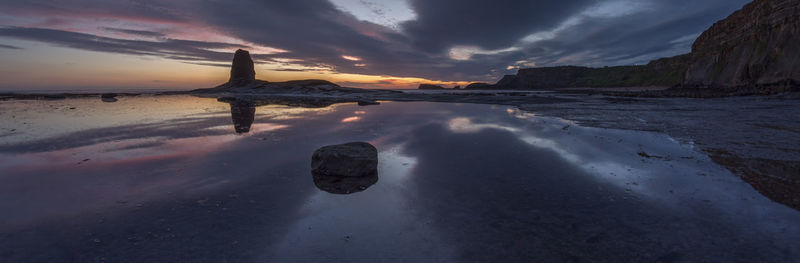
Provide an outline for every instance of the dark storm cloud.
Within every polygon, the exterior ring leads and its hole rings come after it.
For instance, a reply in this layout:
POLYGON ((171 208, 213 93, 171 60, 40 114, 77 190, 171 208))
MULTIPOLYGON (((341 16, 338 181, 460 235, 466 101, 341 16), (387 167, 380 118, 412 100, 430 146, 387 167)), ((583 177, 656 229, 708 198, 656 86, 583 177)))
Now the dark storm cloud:
POLYGON ((22 49, 22 48, 10 45, 0 44, 0 48, 10 49, 14 49, 18 50, 22 49))
POLYGON ((302 65, 326 64, 341 72, 418 77, 446 80, 483 80, 511 72, 505 68, 521 60, 531 60, 540 66, 568 64, 596 66, 646 62, 659 57, 676 55, 688 52, 694 36, 743 5, 747 0, 676 1, 658 0, 641 1, 521 1, 412 1, 411 5, 418 19, 401 24, 401 32, 396 32, 358 19, 335 8, 330 2, 323 0, 303 0, 288 3, 284 1, 238 1, 232 4, 214 0, 200 7, 200 17, 223 32, 228 32, 244 40, 290 51, 270 56, 303 59, 302 65), (514 47, 518 48, 496 54, 476 55, 465 61, 453 60, 448 55, 449 48, 460 46, 478 46, 488 50, 514 47), (522 39, 531 34, 554 29, 571 18, 579 18, 579 23, 556 33, 551 39, 525 44, 522 39), (619 14, 614 10, 603 10, 603 16, 585 12, 613 2, 621 3, 618 7, 635 4, 644 7, 619 14), (358 56, 366 67, 355 67, 353 62, 342 59, 341 55, 358 56))
POLYGON ((197 19, 202 19, 219 30, 235 36, 246 41, 287 50, 291 52, 280 56, 302 57, 307 63, 323 63, 340 64, 336 60, 343 60, 340 55, 364 55, 374 53, 380 53, 381 45, 379 40, 362 34, 343 22, 357 22, 345 16, 326 0, 270 1, 252 1, 245 0, 236 2, 220 1, 208 1, 204 6, 197 6, 197 19), (351 21, 339 21, 347 19, 351 21))
POLYGON ((441 52, 453 45, 473 45, 487 49, 499 49, 507 47, 529 34, 554 27, 595 1, 591 0, 549 1, 513 0, 499 0, 495 1, 475 0, 441 1, 419 0, 411 0, 411 4, 418 16, 418 20, 408 21, 403 25, 403 29, 413 40, 415 44, 425 50, 433 52, 441 52))
MULTIPOLYGON (((643 63, 655 58, 688 52, 694 37, 747 2, 747 0, 716 0, 700 1, 678 0, 548 0, 538 1, 524 0, 488 1, 470 0, 410 1, 411 7, 416 13, 416 19, 402 23, 397 31, 365 21, 338 9, 327 0, 265 1, 248 0, 232 1, 211 0, 199 2, 167 1, 93 1, 63 0, 59 1, 4 1, 0 6, 0 13, 34 13, 41 9, 43 13, 68 14, 92 14, 182 23, 208 29, 258 45, 282 49, 288 52, 272 54, 253 54, 254 60, 264 62, 285 59, 300 60, 292 63, 313 67, 332 68, 339 72, 406 77, 420 77, 438 80, 488 80, 513 72, 505 67, 533 62, 538 66, 563 65, 588 65, 595 66, 643 63), (506 50, 474 54, 467 60, 454 60, 448 54, 454 46, 472 46, 487 50, 506 50), (547 38, 532 42, 522 41, 527 35, 551 31, 547 38), (360 61, 344 60, 343 55, 359 57, 360 61), (568 21, 573 22, 559 31, 552 31, 568 21)), ((182 40, 159 37, 158 32, 140 31, 118 28, 117 32, 159 38, 152 41, 117 39, 88 34, 37 28, 1 28, 0 36, 22 38, 89 50, 130 54, 153 55, 174 59, 219 65, 228 61, 232 55, 209 50, 241 46, 224 43, 182 40)))
POLYGON ((158 32, 139 30, 125 29, 109 27, 104 27, 101 29, 108 31, 126 34, 131 35, 141 36, 148 37, 163 37, 166 35, 165 34, 158 32))
POLYGON ((66 47, 94 51, 136 55, 147 55, 179 60, 198 61, 229 61, 232 54, 207 50, 208 49, 235 48, 249 48, 245 46, 227 43, 213 42, 191 41, 187 40, 165 39, 157 41, 131 40, 105 37, 89 34, 50 29, 34 28, 8 27, 10 28, 0 28, 0 37, 10 37, 45 42, 66 47))
POLYGON ((749 1, 744 0, 682 1, 648 1, 644 9, 631 14, 617 17, 583 17, 582 21, 568 30, 558 33, 553 39, 537 42, 527 46, 507 59, 520 58, 528 58, 540 65, 564 65, 571 64, 595 66, 645 63, 653 59, 681 54, 689 52, 694 39, 716 21, 725 17, 749 1))
POLYGON ((86 0, 3 0, 0 4, 0 13, 4 13, 11 16, 17 15, 34 16, 41 16, 38 18, 61 17, 99 17, 122 18, 179 23, 186 21, 183 17, 180 9, 173 8, 169 1, 128 0, 124 1, 86 0))

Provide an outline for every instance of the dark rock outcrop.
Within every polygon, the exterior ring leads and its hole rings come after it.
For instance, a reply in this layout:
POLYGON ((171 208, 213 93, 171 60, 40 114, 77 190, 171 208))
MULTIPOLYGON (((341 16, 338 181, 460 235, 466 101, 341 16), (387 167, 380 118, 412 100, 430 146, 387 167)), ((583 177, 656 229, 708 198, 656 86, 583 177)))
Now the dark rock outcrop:
POLYGON ((461 86, 459 85, 457 85, 452 88, 455 90, 460 90, 461 88, 461 86))
POLYGON ((472 83, 466 86, 465 89, 479 90, 488 89, 494 89, 495 87, 495 85, 490 84, 486 83, 482 83, 478 82, 480 83, 472 83))
POLYGON ((232 64, 231 72, 229 84, 238 86, 245 85, 255 80, 255 75, 254 64, 250 56, 249 52, 241 49, 240 49, 235 52, 232 64))
POLYGON ((716 23, 696 40, 692 48, 692 55, 684 82, 685 86, 722 88, 775 86, 796 87, 800 82, 800 20, 800 0, 755 0, 730 16, 716 23))
POLYGON ((318 174, 324 176, 357 177, 367 176, 377 172, 377 149, 369 143, 361 142, 352 142, 344 144, 325 146, 315 151, 312 157, 312 173, 318 174))
POLYGON ((420 84, 418 88, 418 89, 423 90, 444 90, 445 88, 441 86, 437 85, 429 84, 420 84))
POLYGON ((311 164, 313 181, 318 188, 324 191, 336 194, 349 194, 362 191, 378 181, 377 170, 377 149, 369 143, 361 142, 352 142, 344 144, 325 146, 315 151, 312 156, 312 160, 311 164))

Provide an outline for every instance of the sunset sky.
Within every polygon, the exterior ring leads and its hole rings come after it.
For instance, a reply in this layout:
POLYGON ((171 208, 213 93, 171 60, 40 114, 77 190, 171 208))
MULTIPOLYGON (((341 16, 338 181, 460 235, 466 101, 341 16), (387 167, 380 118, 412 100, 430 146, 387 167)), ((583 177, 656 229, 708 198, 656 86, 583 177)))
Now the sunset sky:
POLYGON ((250 50, 256 63, 257 78, 272 81, 313 78, 330 80, 344 86, 371 88, 414 88, 420 83, 436 83, 450 86, 475 81, 493 82, 505 74, 514 74, 518 68, 563 65, 601 66, 645 63, 652 59, 689 52, 693 40, 712 24, 743 6, 748 0, 577 0, 560 1, 398 0, 320 0, 264 1, 248 0, 227 1, 63 0, 1 0, 0 10, 0 90, 110 90, 207 88, 227 81, 233 52, 240 48, 250 50))

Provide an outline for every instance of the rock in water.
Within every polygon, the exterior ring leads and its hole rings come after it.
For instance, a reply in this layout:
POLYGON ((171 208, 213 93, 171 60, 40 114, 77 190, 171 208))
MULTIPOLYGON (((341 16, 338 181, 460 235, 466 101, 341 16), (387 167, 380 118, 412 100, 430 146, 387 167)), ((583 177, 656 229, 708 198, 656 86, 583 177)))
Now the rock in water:
POLYGON ((377 149, 369 143, 361 142, 352 142, 344 144, 325 146, 317 150, 313 153, 311 166, 312 168, 312 173, 316 176, 345 177, 360 177, 373 176, 377 174, 377 149))
POLYGON ((723 20, 716 23, 699 37, 693 44, 691 61, 684 79, 684 85, 689 86, 712 87, 746 87, 800 85, 800 34, 800 0, 755 0, 723 20))
POLYGON ((249 52, 241 49, 240 49, 235 52, 232 64, 230 80, 229 81, 230 84, 239 86, 247 84, 255 80, 254 64, 250 56, 249 52))

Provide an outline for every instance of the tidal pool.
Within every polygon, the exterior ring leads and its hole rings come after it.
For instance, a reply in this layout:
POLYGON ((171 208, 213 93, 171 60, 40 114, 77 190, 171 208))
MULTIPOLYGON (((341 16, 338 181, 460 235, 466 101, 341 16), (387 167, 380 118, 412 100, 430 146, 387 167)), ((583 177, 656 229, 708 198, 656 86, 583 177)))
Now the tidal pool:
POLYGON ((120 97, 114 104, 91 98, 44 101, 14 100, 0 103, 0 262, 547 262, 594 261, 631 262, 742 261, 792 262, 800 258, 800 212, 771 201, 699 151, 659 133, 582 127, 571 122, 505 106, 416 102, 388 102, 366 107, 348 103, 310 108, 218 102, 214 99, 185 96, 120 97), (333 192, 311 175, 311 154, 320 146, 365 140, 379 149, 378 178, 346 183, 360 188, 347 194, 333 192))

